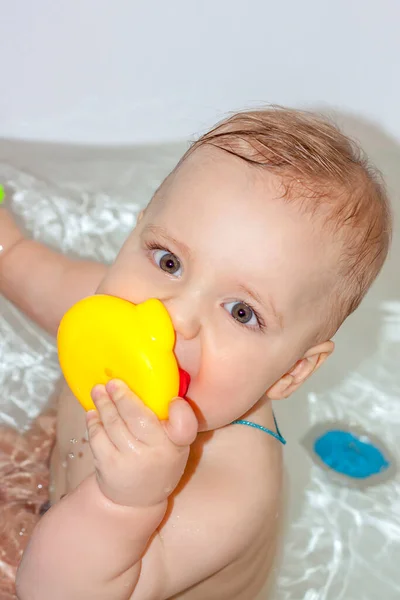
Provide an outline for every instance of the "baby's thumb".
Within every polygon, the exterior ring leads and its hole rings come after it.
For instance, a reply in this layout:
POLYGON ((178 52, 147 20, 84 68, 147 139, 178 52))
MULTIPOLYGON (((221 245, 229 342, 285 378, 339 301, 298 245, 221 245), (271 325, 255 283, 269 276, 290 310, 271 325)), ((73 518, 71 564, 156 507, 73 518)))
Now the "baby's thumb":
POLYGON ((169 417, 165 424, 165 427, 168 435, 172 442, 178 446, 188 446, 192 444, 196 438, 198 431, 198 422, 194 412, 188 402, 180 398, 176 398, 171 403, 169 407, 169 417))

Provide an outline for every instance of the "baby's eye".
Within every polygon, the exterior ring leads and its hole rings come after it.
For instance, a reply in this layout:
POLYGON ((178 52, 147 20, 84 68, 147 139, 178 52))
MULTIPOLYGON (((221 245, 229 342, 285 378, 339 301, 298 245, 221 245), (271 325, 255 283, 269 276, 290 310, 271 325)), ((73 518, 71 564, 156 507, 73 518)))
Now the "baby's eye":
POLYGON ((233 301, 225 304, 225 307, 235 320, 242 324, 253 326, 258 325, 258 320, 256 315, 253 310, 246 304, 242 302, 238 301, 233 301))
POLYGON ((180 261, 178 257, 172 253, 166 250, 158 249, 160 250, 155 250, 153 255, 156 263, 161 269, 169 274, 179 277, 181 274, 182 269, 180 261))

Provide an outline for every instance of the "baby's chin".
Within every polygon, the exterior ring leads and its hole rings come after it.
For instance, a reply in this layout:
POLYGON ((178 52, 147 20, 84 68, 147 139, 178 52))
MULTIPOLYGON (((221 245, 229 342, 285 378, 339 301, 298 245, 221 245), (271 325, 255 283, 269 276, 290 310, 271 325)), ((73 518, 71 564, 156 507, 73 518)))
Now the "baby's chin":
POLYGON ((235 419, 231 415, 227 415, 215 410, 215 405, 211 407, 209 402, 205 403, 195 394, 191 397, 190 390, 185 399, 190 405, 194 412, 198 422, 198 429, 199 433, 203 433, 224 427, 230 424, 235 419))

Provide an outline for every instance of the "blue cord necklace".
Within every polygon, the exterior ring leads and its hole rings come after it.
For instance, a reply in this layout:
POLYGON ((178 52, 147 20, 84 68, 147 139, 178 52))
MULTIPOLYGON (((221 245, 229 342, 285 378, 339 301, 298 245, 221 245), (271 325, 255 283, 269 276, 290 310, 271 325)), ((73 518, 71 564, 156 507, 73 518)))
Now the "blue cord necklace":
POLYGON ((262 431, 270 435, 276 439, 284 445, 287 443, 285 439, 281 434, 274 414, 273 416, 276 429, 276 432, 273 431, 263 426, 248 420, 240 419, 236 420, 231 424, 239 424, 249 426, 262 431))

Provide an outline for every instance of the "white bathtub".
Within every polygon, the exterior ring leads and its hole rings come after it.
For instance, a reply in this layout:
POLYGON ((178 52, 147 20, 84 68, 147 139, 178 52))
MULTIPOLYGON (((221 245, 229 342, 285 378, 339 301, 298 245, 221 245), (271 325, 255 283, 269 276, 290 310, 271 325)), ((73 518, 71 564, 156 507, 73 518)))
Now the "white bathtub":
MULTIPOLYGON (((307 387, 292 398, 276 406, 277 417, 288 443, 285 450, 288 479, 288 507, 282 557, 277 568, 275 589, 269 597, 278 600, 394 600, 400 598, 400 475, 380 485, 363 491, 335 484, 329 472, 314 464, 301 442, 314 424, 333 419, 360 426, 382 439, 399 462, 400 456, 400 314, 399 235, 396 231, 392 254, 383 274, 362 307, 347 323, 337 337, 336 354, 307 387)), ((0 143, 0 180, 14 190, 13 207, 31 235, 65 251, 110 262, 133 223, 139 209, 146 204, 155 188, 185 148, 185 144, 115 148, 55 146, 5 141, 0 143)), ((47 399, 59 374, 54 344, 0 297, 0 416, 2 421, 20 427, 26 426, 47 399)), ((341 116, 340 120, 348 131, 356 135, 385 173, 394 200, 398 203, 400 188, 400 148, 393 140, 368 123, 341 116)), ((268 598, 265 590, 259 600, 268 598)))

